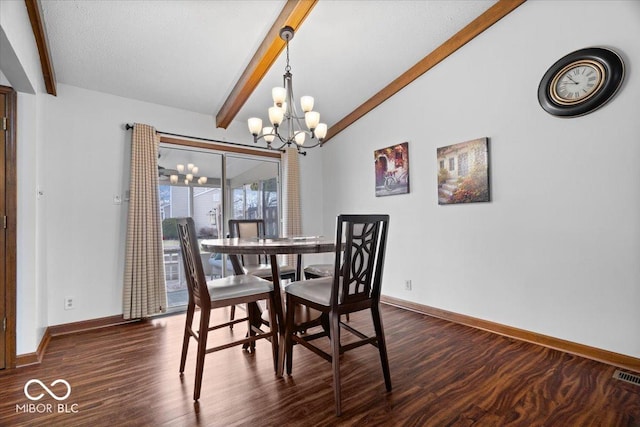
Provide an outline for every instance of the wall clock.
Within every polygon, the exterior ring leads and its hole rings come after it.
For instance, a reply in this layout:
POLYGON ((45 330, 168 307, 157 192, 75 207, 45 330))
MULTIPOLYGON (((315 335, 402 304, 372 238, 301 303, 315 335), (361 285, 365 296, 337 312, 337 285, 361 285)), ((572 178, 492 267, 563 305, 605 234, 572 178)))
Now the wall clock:
POLYGON ((565 56, 552 65, 543 76, 538 89, 538 96, 539 102, 543 109, 553 115, 561 117, 575 117, 590 113, 603 105, 610 100, 620 87, 624 77, 624 64, 620 56, 615 52, 609 49, 596 47, 592 47, 575 51, 565 56))

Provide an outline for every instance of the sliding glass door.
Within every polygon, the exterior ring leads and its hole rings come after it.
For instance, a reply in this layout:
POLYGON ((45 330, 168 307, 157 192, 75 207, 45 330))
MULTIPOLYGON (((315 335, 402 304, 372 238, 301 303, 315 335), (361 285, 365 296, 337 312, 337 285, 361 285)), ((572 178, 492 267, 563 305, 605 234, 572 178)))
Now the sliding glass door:
POLYGON ((280 165, 278 161, 232 156, 226 156, 227 193, 229 198, 228 208, 226 217, 230 219, 263 219, 265 223, 265 236, 270 237, 275 237, 279 235, 280 225, 280 173, 279 175, 280 165))
MULTIPOLYGON (((223 152, 161 143, 158 162, 160 206, 163 222, 163 242, 165 274, 169 310, 186 305, 188 299, 184 274, 174 218, 191 216, 194 220, 198 239, 222 238, 228 235, 228 219, 264 218, 268 236, 278 236, 280 227, 280 164, 277 159, 227 153, 223 152)), ((220 277, 232 273, 230 262, 221 254, 201 251, 202 264, 207 279, 220 277)))

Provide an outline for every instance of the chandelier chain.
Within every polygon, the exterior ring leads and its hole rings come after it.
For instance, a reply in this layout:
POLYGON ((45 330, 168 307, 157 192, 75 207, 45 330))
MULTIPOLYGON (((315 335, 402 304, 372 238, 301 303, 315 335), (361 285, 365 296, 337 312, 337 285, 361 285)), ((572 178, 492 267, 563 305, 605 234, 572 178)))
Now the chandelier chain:
POLYGON ((289 63, 289 41, 287 37, 286 44, 286 64, 285 71, 290 73, 291 67, 289 63))

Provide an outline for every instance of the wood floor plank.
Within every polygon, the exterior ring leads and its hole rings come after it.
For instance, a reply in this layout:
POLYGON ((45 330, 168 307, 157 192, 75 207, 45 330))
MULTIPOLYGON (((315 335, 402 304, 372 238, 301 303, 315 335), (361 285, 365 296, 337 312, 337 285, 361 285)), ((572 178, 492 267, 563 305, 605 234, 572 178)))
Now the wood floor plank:
MULTIPOLYGON (((294 348, 293 375, 279 379, 274 376, 269 342, 258 342, 254 355, 235 347, 206 356, 201 401, 193 404, 195 345, 193 340, 184 377, 178 374, 184 315, 175 315, 142 322, 53 337, 41 364, 0 372, 0 426, 233 426, 238 425, 283 426, 349 426, 372 425, 447 426, 640 426, 640 387, 611 378, 615 367, 390 306, 383 306, 382 313, 386 333, 393 391, 386 393, 377 351, 369 345, 346 353, 341 360, 342 371, 343 417, 334 416, 331 365, 299 345, 294 348), (47 394, 38 402, 30 402, 24 394, 24 385, 31 379, 38 379, 48 386, 56 379, 65 379, 71 386, 71 395, 62 403, 47 394), (29 402, 45 410, 51 404, 51 412, 34 413, 23 410, 29 402), (59 412, 57 404, 64 404, 69 413, 59 412)), ((211 343, 244 335, 244 328, 239 325, 232 331, 225 329, 215 332, 211 343)), ((359 328, 371 330, 370 317, 363 312, 351 315, 350 323, 359 328)), ((44 392, 36 383, 28 387, 32 396, 44 392)), ((64 385, 51 388, 58 395, 65 394, 64 385)), ((214 315, 219 320, 229 317, 222 309, 214 315)))

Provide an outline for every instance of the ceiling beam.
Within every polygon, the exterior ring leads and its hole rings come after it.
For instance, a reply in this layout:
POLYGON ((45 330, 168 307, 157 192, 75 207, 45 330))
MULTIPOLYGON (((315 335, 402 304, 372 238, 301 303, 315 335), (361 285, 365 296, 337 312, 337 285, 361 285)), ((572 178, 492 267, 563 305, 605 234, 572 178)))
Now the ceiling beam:
POLYGON ((288 0, 248 65, 235 85, 233 89, 216 116, 216 126, 226 129, 271 67, 274 63, 285 46, 285 41, 278 36, 281 28, 288 25, 296 31, 316 4, 318 0, 288 0))
POLYGON ((329 128, 325 141, 326 142, 381 104, 446 58, 525 2, 527 0, 500 0, 453 36, 381 90, 350 113, 329 128))
POLYGON ((44 81, 47 93, 56 96, 57 94, 55 75, 51 59, 47 36, 42 16, 41 4, 39 0, 25 0, 26 5, 32 29, 36 42, 39 54, 44 81))

